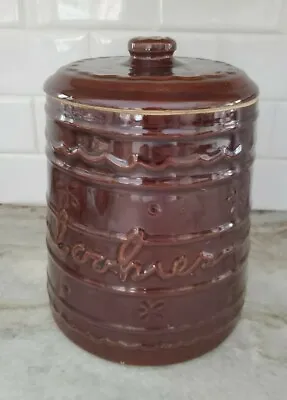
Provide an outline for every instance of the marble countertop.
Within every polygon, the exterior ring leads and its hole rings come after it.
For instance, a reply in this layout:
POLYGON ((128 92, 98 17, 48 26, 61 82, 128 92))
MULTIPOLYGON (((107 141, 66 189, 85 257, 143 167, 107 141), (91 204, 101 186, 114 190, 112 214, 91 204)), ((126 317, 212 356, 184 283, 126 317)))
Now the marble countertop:
POLYGON ((252 214, 252 248, 249 264, 249 280, 247 298, 241 321, 231 336, 216 350, 196 360, 174 366, 146 368, 127 367, 102 360, 85 352, 66 339, 53 323, 49 310, 46 289, 45 212, 44 208, 22 208, 1 206, 0 211, 0 394, 0 400, 82 400, 119 400, 124 399, 179 400, 240 400, 244 399, 259 400, 281 400, 286 397, 287 387, 287 213, 268 213, 252 214))

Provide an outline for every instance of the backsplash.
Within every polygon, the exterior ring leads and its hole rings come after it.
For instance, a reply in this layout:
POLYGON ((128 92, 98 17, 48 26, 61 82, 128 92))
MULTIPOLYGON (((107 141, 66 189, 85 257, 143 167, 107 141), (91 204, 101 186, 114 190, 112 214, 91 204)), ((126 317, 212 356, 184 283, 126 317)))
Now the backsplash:
POLYGON ((169 35, 176 39, 178 46, 177 55, 211 58, 228 62, 244 69, 257 83, 260 89, 260 113, 257 132, 257 158, 254 169, 253 190, 253 209, 287 209, 287 136, 286 132, 287 118, 287 0, 243 0, 239 1, 215 0, 24 0, 0 0, 0 116, 2 132, 0 139, 0 202, 19 204, 45 204, 46 178, 45 140, 44 131, 45 127, 43 81, 60 66, 74 60, 94 56, 127 55, 127 42, 132 36, 145 35, 169 35))

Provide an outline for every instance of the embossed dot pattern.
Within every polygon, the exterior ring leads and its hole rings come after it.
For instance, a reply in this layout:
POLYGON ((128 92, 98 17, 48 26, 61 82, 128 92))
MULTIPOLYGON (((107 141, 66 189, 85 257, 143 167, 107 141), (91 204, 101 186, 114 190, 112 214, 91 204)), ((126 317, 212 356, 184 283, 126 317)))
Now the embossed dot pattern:
MULTIPOLYGON (((216 62, 208 60, 195 58, 191 67, 190 63, 190 59, 182 57, 178 57, 176 62, 170 71, 169 75, 176 79, 178 77, 189 77, 195 80, 224 79, 229 74, 236 74, 240 72, 237 69, 230 65, 222 62, 216 62), (217 69, 220 64, 220 70, 217 69)), ((131 75, 131 68, 129 65, 129 58, 125 57, 114 57, 113 62, 108 65, 106 56, 101 58, 80 60, 76 63, 69 64, 65 69, 65 71, 75 74, 83 75, 100 78, 101 77, 110 76, 127 77, 131 75)))
POLYGON ((160 205, 156 203, 153 203, 148 206, 148 211, 149 215, 154 216, 155 216, 162 212, 161 206, 160 205))

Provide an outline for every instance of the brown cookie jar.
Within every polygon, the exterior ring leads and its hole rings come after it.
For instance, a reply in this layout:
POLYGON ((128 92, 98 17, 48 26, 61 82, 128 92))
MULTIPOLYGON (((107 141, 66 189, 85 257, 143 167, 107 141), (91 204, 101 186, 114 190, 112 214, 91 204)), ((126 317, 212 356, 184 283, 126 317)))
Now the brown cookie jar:
POLYGON ((128 45, 131 56, 80 60, 61 68, 44 84, 47 95, 47 151, 49 165, 48 213, 47 217, 48 275, 48 291, 55 320, 64 333, 83 348, 102 357, 124 363, 150 365, 174 363, 195 357, 216 347, 234 328, 244 301, 246 263, 249 247, 249 211, 250 169, 253 159, 253 134, 257 111, 258 88, 242 71, 224 63, 202 59, 174 58, 176 44, 171 38, 133 38, 128 45))

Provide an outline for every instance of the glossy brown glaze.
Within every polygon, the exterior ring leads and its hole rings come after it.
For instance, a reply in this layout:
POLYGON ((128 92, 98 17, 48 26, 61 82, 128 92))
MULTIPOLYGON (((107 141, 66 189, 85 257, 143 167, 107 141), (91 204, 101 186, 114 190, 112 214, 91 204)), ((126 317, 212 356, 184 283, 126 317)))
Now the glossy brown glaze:
POLYGON ((225 64, 204 60, 174 58, 175 42, 168 38, 137 38, 129 42, 130 58, 84 60, 63 68, 47 81, 47 153, 49 161, 48 225, 47 244, 49 252, 48 289, 55 320, 68 337, 90 352, 109 359, 130 364, 155 365, 172 363, 190 359, 214 348, 232 331, 244 302, 245 270, 249 247, 249 211, 250 169, 253 159, 253 134, 256 117, 257 88, 243 72, 225 64))

